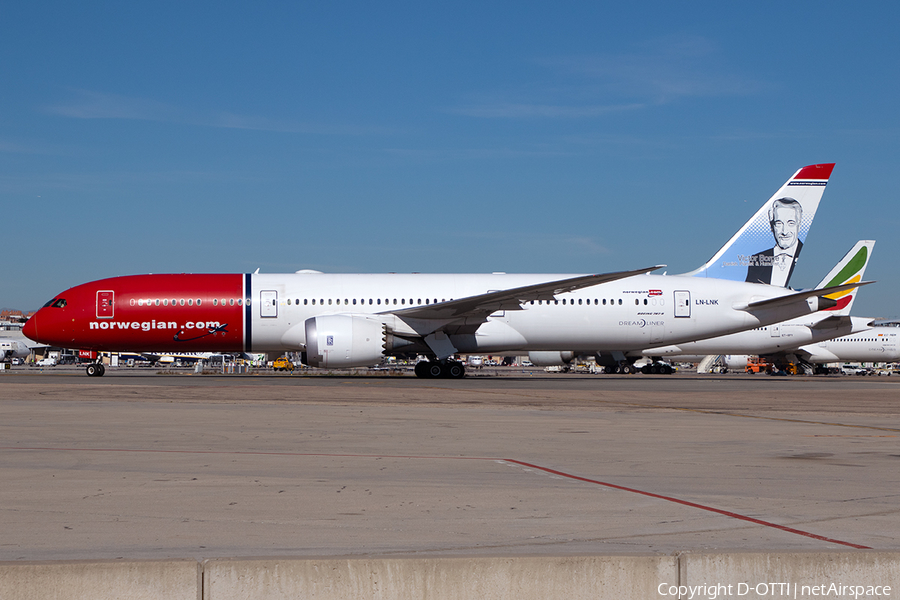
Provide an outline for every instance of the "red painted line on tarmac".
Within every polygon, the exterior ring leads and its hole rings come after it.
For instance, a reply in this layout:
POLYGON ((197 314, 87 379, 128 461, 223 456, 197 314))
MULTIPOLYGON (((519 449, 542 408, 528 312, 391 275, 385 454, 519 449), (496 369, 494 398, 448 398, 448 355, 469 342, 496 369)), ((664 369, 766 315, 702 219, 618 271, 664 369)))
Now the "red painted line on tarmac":
POLYGON ((675 498, 587 478, 513 459, 502 459, 506 462, 517 464, 575 480, 599 485, 623 491, 634 493, 683 505, 719 514, 741 520, 818 540, 847 546, 858 549, 873 549, 870 547, 846 542, 826 537, 732 512, 703 505, 675 498))
POLYGON ((873 549, 870 547, 834 539, 740 514, 692 502, 584 477, 514 459, 502 458, 449 456, 391 455, 277 452, 251 451, 237 451, 141 449, 88 448, 29 447, 0 447, 0 450, 104 452, 202 454, 247 455, 359 458, 383 458, 408 459, 495 461, 499 461, 531 468, 577 481, 589 483, 679 504, 717 514, 817 540, 860 549, 873 549))

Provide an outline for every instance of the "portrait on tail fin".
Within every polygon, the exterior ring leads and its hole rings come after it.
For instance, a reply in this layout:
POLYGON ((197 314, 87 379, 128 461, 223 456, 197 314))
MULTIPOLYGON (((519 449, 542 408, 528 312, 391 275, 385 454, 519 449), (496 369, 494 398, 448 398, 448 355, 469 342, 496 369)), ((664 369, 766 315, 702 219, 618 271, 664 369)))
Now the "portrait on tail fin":
POLYGON ((788 287, 793 270, 835 164, 829 163, 806 166, 800 169, 773 195, 756 212, 711 259, 700 267, 683 275, 767 284, 783 287, 788 287))
POLYGON ((747 257, 748 268, 745 282, 760 283, 782 286, 787 286, 803 245, 799 238, 799 229, 803 214, 803 207, 795 198, 783 197, 773 201, 769 211, 769 224, 774 240, 774 247, 747 257))

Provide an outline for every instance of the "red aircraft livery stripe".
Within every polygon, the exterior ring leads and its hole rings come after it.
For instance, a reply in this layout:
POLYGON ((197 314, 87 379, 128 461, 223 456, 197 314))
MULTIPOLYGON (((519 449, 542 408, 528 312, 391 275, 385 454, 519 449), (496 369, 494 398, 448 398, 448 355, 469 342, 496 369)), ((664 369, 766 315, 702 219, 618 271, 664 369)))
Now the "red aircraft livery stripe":
POLYGON ((40 327, 43 331, 60 330, 62 337, 77 341, 80 348, 92 350, 119 350, 125 346, 134 351, 188 351, 195 350, 232 352, 245 350, 245 318, 249 317, 248 293, 249 277, 239 274, 177 274, 173 275, 139 275, 110 278, 71 288, 58 297, 66 299, 66 306, 48 311, 46 319, 56 323, 46 322, 42 313, 40 327))
POLYGON ((829 164, 820 164, 807 166, 801 169, 794 178, 795 179, 828 180, 835 165, 833 162, 829 164))

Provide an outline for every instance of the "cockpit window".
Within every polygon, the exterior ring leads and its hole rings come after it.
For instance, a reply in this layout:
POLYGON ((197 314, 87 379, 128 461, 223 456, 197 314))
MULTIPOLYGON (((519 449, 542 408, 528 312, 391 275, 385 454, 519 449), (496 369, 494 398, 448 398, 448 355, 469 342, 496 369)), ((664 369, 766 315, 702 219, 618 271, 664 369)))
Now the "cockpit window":
POLYGON ((43 308, 51 307, 62 308, 66 306, 67 304, 66 300, 62 298, 54 298, 46 303, 43 308))

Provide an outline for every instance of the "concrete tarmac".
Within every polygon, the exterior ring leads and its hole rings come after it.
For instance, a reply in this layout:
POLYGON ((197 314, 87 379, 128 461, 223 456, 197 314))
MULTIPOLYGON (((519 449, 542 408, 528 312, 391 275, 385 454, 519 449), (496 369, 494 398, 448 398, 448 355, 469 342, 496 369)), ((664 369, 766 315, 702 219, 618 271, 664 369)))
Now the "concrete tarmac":
POLYGON ((422 380, 407 376, 305 377, 298 375, 163 375, 123 368, 92 379, 77 370, 17 371, 0 373, 0 561, 288 556, 479 556, 668 553, 680 551, 830 551, 866 547, 882 550, 900 550, 900 377, 643 376, 557 375, 509 370, 502 377, 476 376, 460 380, 422 380))

